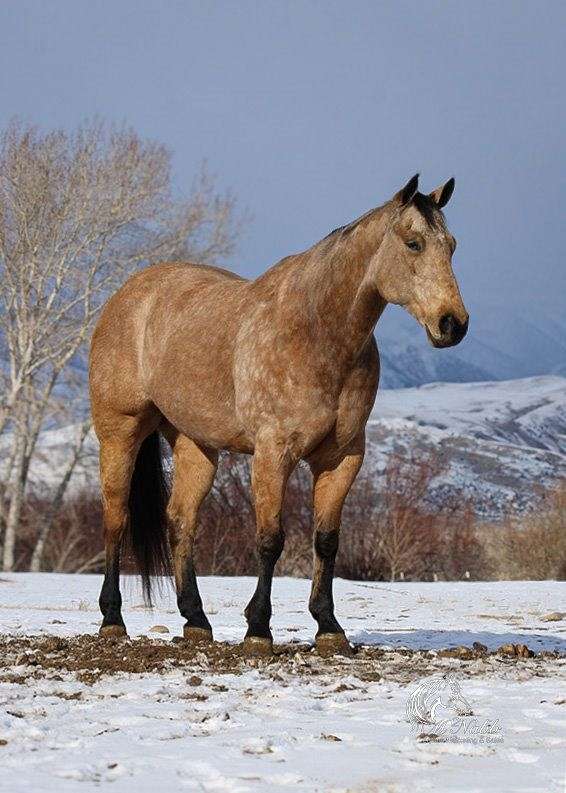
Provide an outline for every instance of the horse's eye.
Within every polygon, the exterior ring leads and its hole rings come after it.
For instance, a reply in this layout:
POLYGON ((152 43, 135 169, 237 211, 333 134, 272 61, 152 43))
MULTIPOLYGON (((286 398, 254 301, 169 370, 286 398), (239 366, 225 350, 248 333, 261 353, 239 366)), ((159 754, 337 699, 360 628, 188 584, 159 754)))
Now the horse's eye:
POLYGON ((406 243, 406 244, 409 249, 416 252, 420 252, 422 250, 422 246, 420 242, 416 240, 412 240, 406 243))

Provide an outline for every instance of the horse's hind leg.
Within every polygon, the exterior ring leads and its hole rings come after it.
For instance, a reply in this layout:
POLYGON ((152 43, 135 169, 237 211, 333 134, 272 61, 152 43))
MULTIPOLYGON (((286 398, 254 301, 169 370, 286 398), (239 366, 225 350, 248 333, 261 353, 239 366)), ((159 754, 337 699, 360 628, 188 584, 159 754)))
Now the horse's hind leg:
POLYGON ((332 590, 335 559, 338 550, 341 513, 345 499, 355 479, 363 461, 364 451, 364 439, 363 435, 355 440, 344 453, 338 454, 330 447, 326 449, 324 445, 309 459, 314 479, 313 501, 314 505, 314 560, 312 585, 309 607, 311 613, 318 624, 316 643, 318 649, 323 652, 341 651, 350 652, 350 646, 342 629, 335 616, 332 590))
POLYGON ((119 585, 120 563, 120 550, 123 536, 128 524, 129 514, 128 504, 131 480, 137 454, 143 440, 154 428, 153 423, 148 426, 146 421, 129 416, 117 416, 113 419, 104 421, 105 432, 99 434, 100 444, 100 473, 102 494, 106 568, 99 603, 103 618, 100 634, 114 636, 126 635, 126 630, 121 613, 121 597, 119 585))
POLYGON ((212 641, 212 629, 203 609, 196 578, 193 557, 193 549, 197 526, 199 508, 212 486, 217 468, 218 455, 216 451, 202 448, 190 439, 169 427, 163 430, 173 450, 174 472, 173 488, 167 511, 170 525, 170 542, 173 553, 173 560, 179 611, 185 619, 184 637, 196 641, 212 641))

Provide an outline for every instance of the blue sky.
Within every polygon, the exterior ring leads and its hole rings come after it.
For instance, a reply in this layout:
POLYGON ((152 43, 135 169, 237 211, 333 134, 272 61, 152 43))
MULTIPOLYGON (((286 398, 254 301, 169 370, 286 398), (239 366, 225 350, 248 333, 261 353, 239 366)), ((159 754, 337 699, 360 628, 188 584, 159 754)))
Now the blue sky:
POLYGON ((510 329, 519 316, 537 324, 562 317, 566 290, 564 229, 566 5, 560 2, 457 2, 270 2, 215 2, 71 0, 4 2, 0 9, 0 125, 16 114, 41 125, 69 127, 94 114, 133 125, 141 134, 163 140, 174 153, 175 184, 186 191, 202 158, 254 217, 230 266, 248 277, 257 274, 286 254, 304 249, 330 230, 384 201, 417 170, 427 191, 454 174, 457 188, 447 211, 448 222, 459 241, 455 266, 472 319, 471 328, 510 329))

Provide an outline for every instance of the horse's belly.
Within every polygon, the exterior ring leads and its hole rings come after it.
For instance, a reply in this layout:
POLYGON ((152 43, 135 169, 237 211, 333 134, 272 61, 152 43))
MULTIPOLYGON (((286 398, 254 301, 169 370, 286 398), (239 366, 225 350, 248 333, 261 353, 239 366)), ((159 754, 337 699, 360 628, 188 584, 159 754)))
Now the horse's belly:
POLYGON ((228 392, 203 389, 198 382, 185 382, 177 386, 173 383, 168 387, 160 386, 151 396, 152 400, 170 424, 186 436, 210 448, 242 452, 252 452, 253 448, 236 417, 232 398, 228 392))

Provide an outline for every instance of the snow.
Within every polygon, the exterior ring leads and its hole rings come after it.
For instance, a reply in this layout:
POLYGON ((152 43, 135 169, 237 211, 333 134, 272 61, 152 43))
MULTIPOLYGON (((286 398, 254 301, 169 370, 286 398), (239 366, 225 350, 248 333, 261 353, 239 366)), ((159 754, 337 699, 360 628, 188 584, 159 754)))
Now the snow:
MULTIPOLYGON (((498 742, 419 739, 404 715, 409 697, 423 681, 411 671, 417 659, 393 649, 375 664, 380 674, 364 680, 357 657, 335 661, 306 651, 287 662, 245 662, 236 672, 218 672, 202 652, 191 665, 158 673, 104 675, 89 685, 70 672, 45 670, 25 678, 26 666, 0 667, 0 791, 91 791, 111 783, 113 791, 195 790, 204 791, 480 791, 563 791, 566 750, 566 668, 564 658, 505 659, 489 655, 489 662, 439 658, 432 652, 429 671, 433 676, 451 669, 477 720, 499 722, 498 742)), ((352 642, 428 651, 480 641, 492 650, 506 643, 527 644, 532 650, 566 652, 566 620, 548 623, 541 618, 564 607, 566 584, 555 582, 366 583, 336 580, 336 610, 352 642)), ((97 632, 100 576, 1 574, 0 579, 0 634, 73 636, 97 632)), ((207 578, 200 581, 204 604, 218 640, 238 643, 245 629, 242 611, 256 583, 251 578, 207 578)), ((274 581, 274 641, 312 641, 315 626, 306 610, 309 581, 279 578, 274 581)), ((143 608, 135 580, 124 580, 124 616, 131 637, 144 636, 156 622, 171 629, 162 641, 182 632, 173 592, 165 592, 151 612, 143 608)), ((128 644, 116 644, 116 652, 128 653, 128 644)))
POLYGON ((415 422, 420 426, 483 439, 502 440, 566 453, 566 378, 555 376, 540 376, 502 382, 432 383, 416 388, 379 390, 370 421, 396 421, 415 422), (548 425, 556 421, 561 431, 557 432, 548 425))
POLYGON ((551 488, 566 475, 566 378, 555 376, 541 376, 503 382, 457 383, 435 383, 415 388, 379 391, 367 428, 366 466, 376 477, 382 474, 388 457, 393 451, 429 453, 444 461, 445 469, 432 485, 428 498, 432 506, 439 506, 448 499, 460 498, 473 505, 478 516, 491 521, 500 519, 510 512, 526 512, 532 510, 540 500, 542 488, 551 488))

